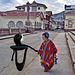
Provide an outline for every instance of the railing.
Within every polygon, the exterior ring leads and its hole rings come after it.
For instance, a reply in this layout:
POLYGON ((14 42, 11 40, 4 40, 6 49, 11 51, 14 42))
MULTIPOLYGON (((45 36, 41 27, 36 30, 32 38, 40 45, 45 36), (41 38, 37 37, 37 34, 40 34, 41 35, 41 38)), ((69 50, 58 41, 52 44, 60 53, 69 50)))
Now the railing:
POLYGON ((11 28, 13 29, 7 28, 1 28, 0 31, 0 36, 10 35, 20 33, 25 33, 27 30, 27 28, 11 28))

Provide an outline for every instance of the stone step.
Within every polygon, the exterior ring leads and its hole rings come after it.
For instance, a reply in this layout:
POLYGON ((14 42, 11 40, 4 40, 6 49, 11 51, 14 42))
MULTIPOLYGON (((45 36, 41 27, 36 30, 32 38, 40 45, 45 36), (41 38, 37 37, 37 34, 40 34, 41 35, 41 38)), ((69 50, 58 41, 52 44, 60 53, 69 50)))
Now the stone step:
POLYGON ((75 31, 71 31, 72 34, 75 35, 75 31))
POLYGON ((71 38, 68 34, 69 33, 66 33, 66 37, 67 43, 69 50, 72 62, 72 63, 74 67, 75 61, 75 44, 71 38))
POLYGON ((74 42, 75 44, 75 35, 74 35, 70 32, 68 32, 69 35, 74 42))

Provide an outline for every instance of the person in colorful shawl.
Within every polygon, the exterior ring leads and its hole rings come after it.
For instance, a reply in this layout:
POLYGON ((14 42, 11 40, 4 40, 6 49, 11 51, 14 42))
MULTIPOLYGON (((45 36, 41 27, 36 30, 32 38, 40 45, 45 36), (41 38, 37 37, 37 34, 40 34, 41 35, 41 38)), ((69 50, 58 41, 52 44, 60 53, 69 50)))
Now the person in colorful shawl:
POLYGON ((45 67, 44 68, 44 72, 47 72, 53 67, 54 63, 54 58, 57 52, 57 49, 52 41, 53 40, 49 40, 49 33, 48 32, 44 32, 42 35, 42 38, 44 41, 40 47, 39 51, 38 49, 38 54, 40 54, 41 58, 40 60, 41 64, 41 66, 45 67))

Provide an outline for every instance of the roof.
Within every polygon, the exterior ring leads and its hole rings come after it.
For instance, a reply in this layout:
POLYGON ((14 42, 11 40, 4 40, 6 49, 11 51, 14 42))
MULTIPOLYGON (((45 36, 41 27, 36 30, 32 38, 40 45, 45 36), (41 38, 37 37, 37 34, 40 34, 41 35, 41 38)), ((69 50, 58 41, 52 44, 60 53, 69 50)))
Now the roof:
POLYGON ((71 10, 65 13, 66 14, 75 14, 75 9, 73 10, 71 10))
POLYGON ((51 16, 51 21, 56 24, 56 23, 51 16))
POLYGON ((52 11, 46 11, 46 14, 50 15, 51 17, 52 15, 52 11))
MULTIPOLYGON (((38 3, 34 1, 32 1, 34 2, 30 4, 29 2, 30 7, 31 6, 44 6, 42 7, 46 8, 48 7, 44 4, 38 3)), ((23 8, 27 6, 27 3, 26 5, 18 6, 15 8, 23 8)))
MULTIPOLYGON (((20 10, 22 11, 18 10, 14 10, 12 11, 0 12, 0 16, 27 16, 27 12, 20 10)), ((41 15, 43 15, 43 13, 41 12, 29 12, 29 15, 32 16, 37 17, 41 15)))
POLYGON ((65 10, 70 10, 75 9, 75 5, 65 5, 65 10))

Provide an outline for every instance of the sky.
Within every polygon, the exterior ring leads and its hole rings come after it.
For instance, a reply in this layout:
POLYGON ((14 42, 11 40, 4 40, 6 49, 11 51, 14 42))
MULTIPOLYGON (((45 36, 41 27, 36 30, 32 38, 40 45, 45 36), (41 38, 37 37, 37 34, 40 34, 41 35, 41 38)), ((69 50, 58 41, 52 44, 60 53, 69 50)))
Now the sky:
MULTIPOLYGON (((35 0, 37 2, 44 4, 48 7, 47 10, 48 11, 52 11, 53 15, 54 14, 64 11, 64 7, 65 3, 67 5, 74 5, 75 4, 75 0, 35 0)), ((4 11, 15 10, 16 8, 15 7, 17 6, 26 4, 28 1, 29 1, 31 4, 34 0, 5 0, 0 0, 0 11, 4 11)))

